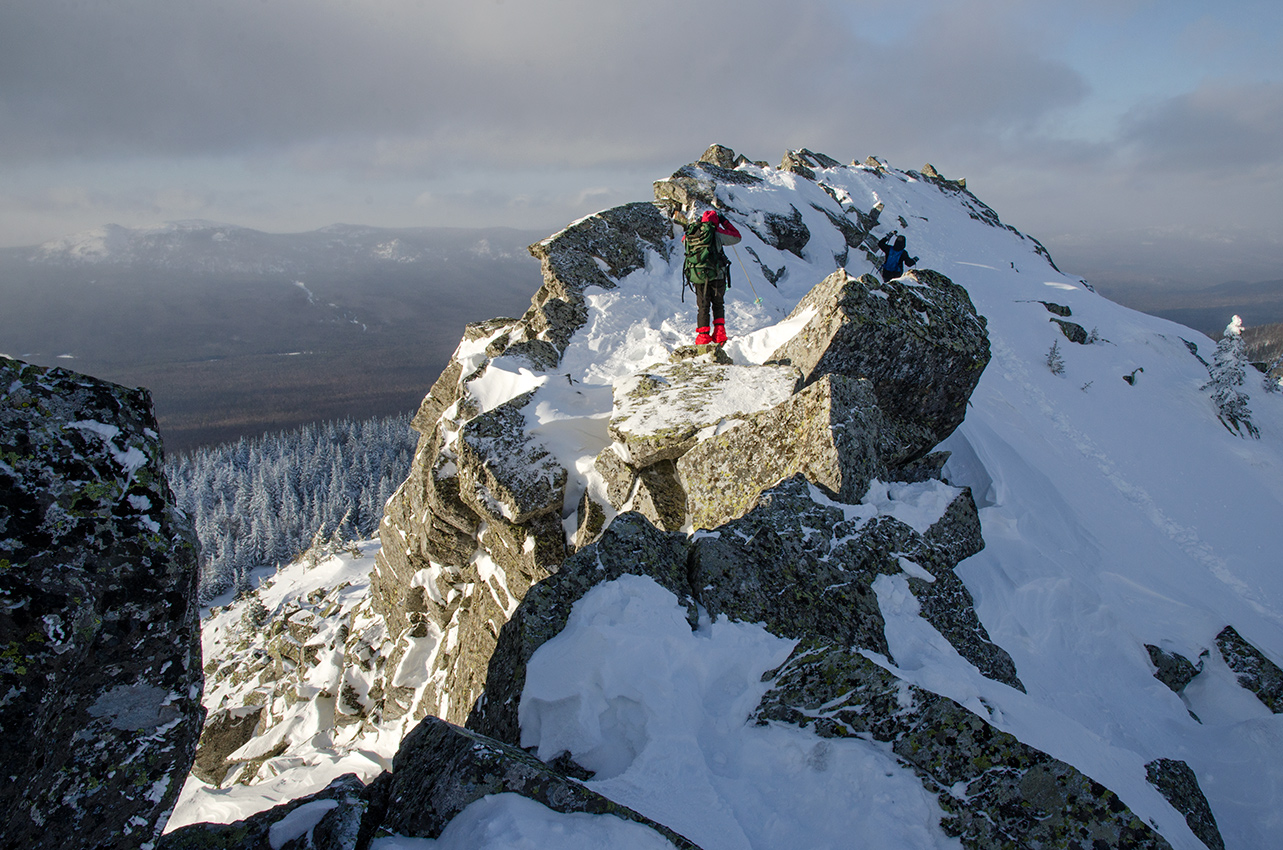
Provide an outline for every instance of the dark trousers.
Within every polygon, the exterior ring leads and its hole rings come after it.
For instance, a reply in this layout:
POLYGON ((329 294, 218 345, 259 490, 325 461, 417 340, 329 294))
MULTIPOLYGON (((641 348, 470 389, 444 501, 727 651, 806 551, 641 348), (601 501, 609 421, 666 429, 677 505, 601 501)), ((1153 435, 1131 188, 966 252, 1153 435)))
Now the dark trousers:
POLYGON ((725 281, 720 279, 701 284, 692 285, 696 296, 698 320, 697 328, 711 328, 710 311, 714 320, 724 319, 724 295, 727 287, 725 281))

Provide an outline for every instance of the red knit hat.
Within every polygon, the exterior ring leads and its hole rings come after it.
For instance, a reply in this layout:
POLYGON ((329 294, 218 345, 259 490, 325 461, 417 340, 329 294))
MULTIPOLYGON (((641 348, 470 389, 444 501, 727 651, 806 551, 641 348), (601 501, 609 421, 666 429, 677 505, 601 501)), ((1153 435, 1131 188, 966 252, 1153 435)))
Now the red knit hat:
POLYGON ((718 215, 716 211, 711 209, 705 211, 702 216, 702 222, 711 222, 715 224, 718 223, 718 215))

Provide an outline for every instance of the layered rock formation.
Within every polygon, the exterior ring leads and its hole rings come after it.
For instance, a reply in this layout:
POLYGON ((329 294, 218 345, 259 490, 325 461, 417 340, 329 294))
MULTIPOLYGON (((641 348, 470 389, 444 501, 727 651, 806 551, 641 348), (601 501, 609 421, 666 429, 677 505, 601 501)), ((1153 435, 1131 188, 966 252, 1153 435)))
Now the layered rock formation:
POLYGON ((0 793, 2 847, 151 848, 167 818, 192 760, 203 717, 197 591, 197 548, 190 520, 175 509, 162 470, 162 450, 148 394, 65 371, 0 358, 0 636, 0 727, 4 732, 7 778, 0 793))

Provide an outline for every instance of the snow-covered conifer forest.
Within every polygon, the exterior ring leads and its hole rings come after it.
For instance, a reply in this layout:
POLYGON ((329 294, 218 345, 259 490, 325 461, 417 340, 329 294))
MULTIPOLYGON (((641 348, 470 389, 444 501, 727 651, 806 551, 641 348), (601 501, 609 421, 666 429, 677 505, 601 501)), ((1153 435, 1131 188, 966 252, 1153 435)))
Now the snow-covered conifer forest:
POLYGON ((406 415, 357 421, 350 419, 307 425, 295 430, 201 449, 169 459, 166 472, 178 504, 193 518, 202 550, 201 596, 206 600, 230 589, 247 587, 251 570, 290 562, 315 543, 372 537, 378 526, 386 500, 404 479, 415 445, 406 415))

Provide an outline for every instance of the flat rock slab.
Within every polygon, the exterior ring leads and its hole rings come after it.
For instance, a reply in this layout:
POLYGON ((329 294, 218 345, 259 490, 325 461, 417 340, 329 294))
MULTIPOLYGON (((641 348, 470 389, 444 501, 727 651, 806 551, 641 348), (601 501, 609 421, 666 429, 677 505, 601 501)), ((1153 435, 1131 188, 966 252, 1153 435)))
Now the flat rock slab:
POLYGON ((613 409, 609 428, 612 437, 627 448, 631 465, 637 470, 664 460, 676 459, 696 443, 700 431, 728 419, 734 419, 778 405, 789 398, 798 389, 800 374, 795 368, 776 366, 741 366, 718 364, 710 356, 654 365, 626 379, 615 387, 613 409))
POLYGON ((677 464, 694 528, 713 529, 749 511, 763 491, 800 472, 839 501, 857 504, 879 469, 878 446, 882 417, 868 383, 838 375, 825 375, 817 382, 770 409, 748 416, 745 422, 695 445, 677 464))

